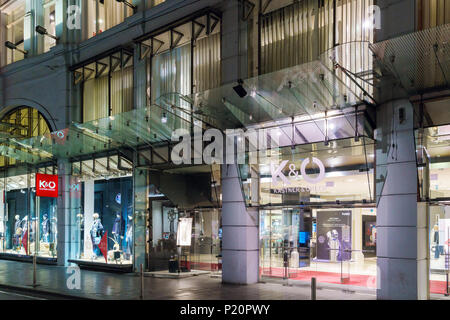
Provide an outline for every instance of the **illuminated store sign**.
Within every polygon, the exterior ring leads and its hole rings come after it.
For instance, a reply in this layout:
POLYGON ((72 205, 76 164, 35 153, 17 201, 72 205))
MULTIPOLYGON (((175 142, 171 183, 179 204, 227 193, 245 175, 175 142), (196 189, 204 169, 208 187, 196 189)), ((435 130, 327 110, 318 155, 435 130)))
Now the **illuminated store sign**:
MULTIPOLYGON (((316 184, 321 182, 325 177, 325 168, 321 160, 317 158, 313 157, 312 159, 307 158, 303 160, 299 172, 294 164, 289 164, 289 178, 296 179, 300 174, 304 180, 312 184, 316 184), (306 171, 306 167, 311 161, 318 166, 320 171, 318 176, 314 178, 307 175, 306 171)), ((276 185, 280 181, 284 184, 291 185, 291 181, 284 175, 283 171, 290 160, 285 160, 277 167, 273 163, 271 166, 272 184, 276 185)))
POLYGON ((57 198, 58 196, 58 176, 56 175, 36 174, 36 196, 57 198))

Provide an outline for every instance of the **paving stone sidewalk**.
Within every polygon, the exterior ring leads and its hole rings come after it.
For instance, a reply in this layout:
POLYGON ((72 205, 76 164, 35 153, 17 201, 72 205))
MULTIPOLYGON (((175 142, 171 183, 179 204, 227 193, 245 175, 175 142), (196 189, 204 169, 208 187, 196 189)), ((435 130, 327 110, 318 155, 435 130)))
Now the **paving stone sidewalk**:
MULTIPOLYGON (((9 261, 0 261, 0 285, 13 286, 38 290, 91 299, 114 300, 135 300, 140 299, 140 277, 134 274, 119 274, 81 270, 81 290, 70 290, 66 285, 69 275, 65 267, 37 265, 37 282, 39 286, 35 289, 30 286, 33 281, 33 265, 28 263, 9 261)), ((144 293, 145 299, 154 300, 170 300, 174 299, 185 300, 310 300, 310 288, 306 286, 287 286, 277 283, 261 283, 250 285, 236 285, 222 284, 220 278, 214 278, 207 274, 183 279, 164 279, 149 277, 144 277, 144 293)), ((317 291, 317 300, 376 300, 375 294, 368 292, 351 292, 339 289, 322 288, 317 291)))

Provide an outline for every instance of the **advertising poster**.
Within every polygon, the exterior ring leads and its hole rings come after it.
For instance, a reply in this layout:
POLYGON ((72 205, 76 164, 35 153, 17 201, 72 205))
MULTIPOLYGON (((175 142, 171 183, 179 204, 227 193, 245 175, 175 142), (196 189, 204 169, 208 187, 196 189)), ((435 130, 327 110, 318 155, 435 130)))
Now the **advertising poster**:
POLYGON ((351 220, 352 222, 351 211, 317 211, 317 259, 320 260, 335 262, 340 261, 347 261, 351 259, 351 252, 345 250, 351 250, 351 220))
POLYGON ((192 218, 180 218, 178 223, 177 238, 177 246, 189 246, 191 245, 192 225, 192 218))

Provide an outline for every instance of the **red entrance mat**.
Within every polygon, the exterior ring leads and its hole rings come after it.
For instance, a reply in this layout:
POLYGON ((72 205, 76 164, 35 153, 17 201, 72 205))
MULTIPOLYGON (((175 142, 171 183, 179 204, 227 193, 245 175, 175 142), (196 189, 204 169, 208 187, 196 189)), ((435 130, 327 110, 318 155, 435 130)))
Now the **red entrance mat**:
MULTIPOLYGON (((377 288, 376 276, 352 274, 348 275, 344 274, 344 277, 350 277, 349 279, 345 279, 344 283, 341 283, 341 274, 339 273, 312 271, 296 271, 289 269, 290 276, 288 277, 292 280, 310 281, 314 276, 317 280, 317 282, 325 283, 340 284, 364 287, 369 288, 377 288)), ((260 268, 262 276, 278 278, 282 278, 284 275, 284 268, 260 268)), ((444 294, 446 291, 446 282, 431 280, 430 283, 430 292, 436 294, 444 294)))

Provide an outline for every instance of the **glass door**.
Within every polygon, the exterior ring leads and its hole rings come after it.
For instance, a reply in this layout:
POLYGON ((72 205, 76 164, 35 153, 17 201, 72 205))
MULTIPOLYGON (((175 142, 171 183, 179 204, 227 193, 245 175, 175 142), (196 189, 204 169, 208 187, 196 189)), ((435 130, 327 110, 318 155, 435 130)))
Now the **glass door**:
POLYGON ((312 231, 312 220, 311 213, 306 208, 281 208, 283 209, 262 210, 260 214, 260 269, 261 279, 295 279, 299 277, 302 269, 310 265, 310 242, 312 231))

